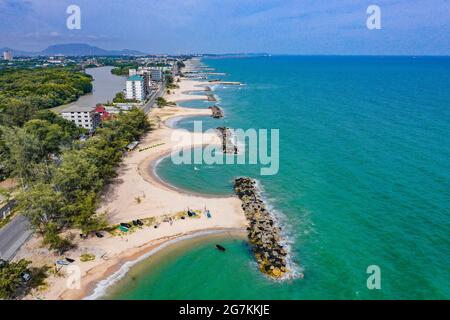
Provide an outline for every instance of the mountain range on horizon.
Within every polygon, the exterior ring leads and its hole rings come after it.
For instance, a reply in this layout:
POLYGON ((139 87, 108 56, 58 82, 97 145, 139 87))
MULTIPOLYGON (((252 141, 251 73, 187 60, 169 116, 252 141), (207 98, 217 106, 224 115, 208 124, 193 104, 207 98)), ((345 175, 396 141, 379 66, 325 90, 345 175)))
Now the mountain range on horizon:
POLYGON ((137 55, 145 55, 147 54, 136 50, 125 49, 119 50, 109 50, 86 44, 80 43, 72 43, 70 44, 62 44, 50 45, 45 49, 41 51, 37 52, 30 52, 19 50, 14 49, 6 47, 0 48, 0 51, 3 52, 7 50, 12 51, 13 56, 48 56, 61 54, 67 56, 117 56, 124 55, 128 56, 137 55))

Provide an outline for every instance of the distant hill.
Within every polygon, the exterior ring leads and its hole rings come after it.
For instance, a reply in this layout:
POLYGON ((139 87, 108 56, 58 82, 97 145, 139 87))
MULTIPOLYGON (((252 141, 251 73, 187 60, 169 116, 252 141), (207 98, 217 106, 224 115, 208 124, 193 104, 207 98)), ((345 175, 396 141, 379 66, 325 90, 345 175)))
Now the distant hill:
POLYGON ((73 44, 64 44, 52 45, 40 52, 29 52, 11 49, 9 48, 0 48, 2 54, 6 50, 11 50, 14 56, 48 56, 60 54, 67 56, 107 56, 130 55, 144 55, 146 54, 138 51, 126 49, 122 50, 108 50, 86 44, 79 44, 75 43, 73 44))

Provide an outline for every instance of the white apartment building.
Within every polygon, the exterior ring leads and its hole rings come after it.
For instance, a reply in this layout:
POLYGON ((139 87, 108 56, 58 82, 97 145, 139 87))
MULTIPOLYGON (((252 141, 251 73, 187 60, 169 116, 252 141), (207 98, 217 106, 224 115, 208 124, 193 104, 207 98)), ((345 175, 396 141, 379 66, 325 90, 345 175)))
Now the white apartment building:
POLYGON ((79 127, 87 129, 92 133, 95 129, 95 128, 99 126, 101 122, 101 115, 95 112, 96 107, 82 107, 77 105, 73 105, 65 109, 61 112, 61 116, 65 119, 70 121, 74 123, 79 127))
POLYGON ((7 50, 3 52, 3 56, 4 60, 10 61, 13 60, 13 56, 12 51, 8 50, 7 50))
POLYGON ((143 76, 138 75, 134 75, 130 77, 129 77, 126 82, 126 99, 135 99, 139 101, 144 101, 147 95, 148 88, 148 84, 146 84, 146 82, 143 76))

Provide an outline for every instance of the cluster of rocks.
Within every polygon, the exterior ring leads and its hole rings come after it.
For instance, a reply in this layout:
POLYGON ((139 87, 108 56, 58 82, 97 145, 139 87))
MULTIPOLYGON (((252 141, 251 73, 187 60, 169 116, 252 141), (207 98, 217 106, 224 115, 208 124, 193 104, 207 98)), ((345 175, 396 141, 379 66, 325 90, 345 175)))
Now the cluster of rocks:
POLYGON ((214 95, 212 94, 206 94, 207 96, 207 101, 214 102, 218 100, 214 97, 214 95))
POLYGON ((211 109, 212 113, 212 117, 215 118, 223 118, 223 112, 221 108, 215 105, 214 105, 207 108, 211 109))
POLYGON ((218 132, 222 140, 222 149, 223 153, 234 154, 238 154, 238 149, 234 141, 234 137, 229 128, 225 127, 217 127, 216 129, 218 132))
POLYGON ((261 272, 275 278, 280 278, 288 272, 287 265, 287 252, 285 248, 282 244, 281 229, 276 223, 267 209, 263 200, 261 198, 255 180, 247 177, 244 177, 235 179, 234 184, 234 188, 235 192, 242 202, 242 206, 249 224, 247 228, 248 237, 261 272))

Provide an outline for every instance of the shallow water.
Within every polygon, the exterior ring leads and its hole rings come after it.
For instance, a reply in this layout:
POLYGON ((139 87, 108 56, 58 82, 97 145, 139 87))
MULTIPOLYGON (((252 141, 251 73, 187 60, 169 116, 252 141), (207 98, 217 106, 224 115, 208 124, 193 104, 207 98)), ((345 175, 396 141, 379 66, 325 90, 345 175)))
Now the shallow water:
MULTIPOLYGON (((118 292, 116 298, 176 298, 349 299, 421 299, 450 298, 448 266, 450 262, 450 128, 450 58, 371 57, 266 57, 262 58, 203 60, 209 65, 228 74, 224 79, 245 82, 245 86, 216 87, 215 91, 225 112, 227 125, 237 128, 278 128, 280 132, 280 170, 276 176, 260 176, 258 165, 173 165, 167 158, 159 163, 156 172, 162 179, 184 189, 211 194, 232 194, 232 178, 246 174, 258 179, 270 204, 281 217, 289 236, 297 265, 304 270, 305 278, 278 283, 269 281, 257 271, 251 255, 243 244, 227 244, 232 248, 224 260, 218 263, 215 251, 201 245, 182 252, 168 262, 139 272, 152 280, 130 291, 118 292), (367 290, 368 265, 378 265, 381 270, 381 290, 367 290)), ((191 129, 193 118, 178 122, 178 126, 191 129)), ((205 119, 206 126, 214 126, 212 119, 205 119)), ((193 101, 188 103, 209 106, 203 102, 193 101)))

